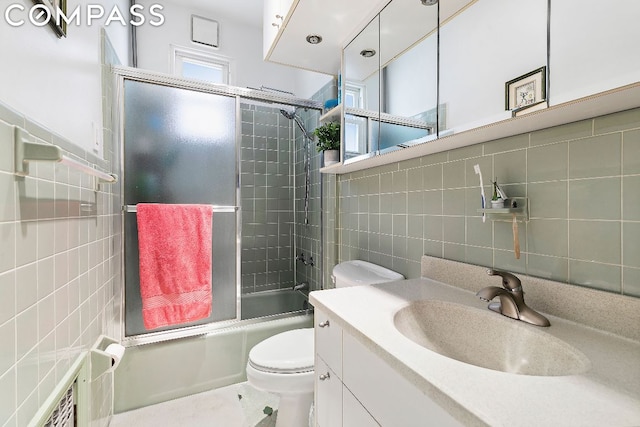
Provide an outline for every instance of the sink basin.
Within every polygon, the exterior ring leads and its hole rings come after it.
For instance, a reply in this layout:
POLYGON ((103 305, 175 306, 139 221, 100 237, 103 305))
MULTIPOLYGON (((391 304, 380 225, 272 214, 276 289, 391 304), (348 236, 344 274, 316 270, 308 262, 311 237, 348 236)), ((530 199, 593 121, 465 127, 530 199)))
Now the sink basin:
POLYGON ((396 312, 394 318, 394 323, 397 330, 411 340, 427 349, 458 361, 484 368, 515 374, 543 376, 559 376, 581 374, 590 368, 590 362, 584 354, 567 343, 551 335, 540 328, 507 318, 491 311, 438 300, 424 300, 414 302, 396 312))

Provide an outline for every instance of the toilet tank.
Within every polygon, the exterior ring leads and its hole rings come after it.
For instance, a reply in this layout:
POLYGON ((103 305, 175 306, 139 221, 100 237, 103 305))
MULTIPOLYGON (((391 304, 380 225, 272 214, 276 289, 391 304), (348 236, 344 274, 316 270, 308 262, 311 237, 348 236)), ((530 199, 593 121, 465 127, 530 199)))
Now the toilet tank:
POLYGON ((405 279, 403 275, 378 265, 364 261, 357 260, 343 262, 336 265, 333 269, 332 278, 336 288, 363 285, 369 285, 405 279))

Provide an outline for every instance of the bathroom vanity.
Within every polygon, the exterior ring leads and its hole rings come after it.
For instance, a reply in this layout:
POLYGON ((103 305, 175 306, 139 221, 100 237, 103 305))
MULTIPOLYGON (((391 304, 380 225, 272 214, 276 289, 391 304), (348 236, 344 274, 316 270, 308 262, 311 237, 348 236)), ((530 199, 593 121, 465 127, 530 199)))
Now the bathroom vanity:
POLYGON ((316 380, 316 426, 483 426, 552 426, 617 426, 640 425, 640 300, 520 275, 528 304, 549 318, 552 326, 544 328, 507 318, 487 309, 487 304, 475 296, 475 292, 484 286, 499 285, 498 279, 486 275, 486 269, 450 261, 423 257, 423 278, 373 285, 312 292, 309 299, 315 308, 316 380))
POLYGON ((316 382, 316 425, 320 427, 350 426, 402 426, 435 425, 443 427, 463 426, 412 383, 399 374, 387 363, 341 327, 337 317, 326 313, 321 310, 316 310, 316 356, 315 360, 316 382))

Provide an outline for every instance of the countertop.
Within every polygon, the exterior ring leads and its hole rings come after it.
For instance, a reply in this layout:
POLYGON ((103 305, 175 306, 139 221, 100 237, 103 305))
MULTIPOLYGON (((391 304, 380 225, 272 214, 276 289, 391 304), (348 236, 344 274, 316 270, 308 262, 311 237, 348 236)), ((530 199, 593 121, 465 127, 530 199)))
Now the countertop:
MULTIPOLYGON (((537 329, 561 339, 583 353, 591 363, 591 367, 582 374, 563 376, 539 376, 512 374, 483 368, 451 359, 426 349, 407 338, 394 328, 394 314, 401 308, 416 300, 433 299, 461 304, 485 310, 488 305, 469 291, 427 278, 420 278, 375 285, 315 291, 310 293, 310 301, 313 306, 326 312, 348 333, 353 336, 465 425, 516 426, 640 426, 640 342, 544 313, 551 323, 550 327, 542 328, 522 323, 524 327, 537 329)), ((518 322, 495 313, 506 322, 518 322)))

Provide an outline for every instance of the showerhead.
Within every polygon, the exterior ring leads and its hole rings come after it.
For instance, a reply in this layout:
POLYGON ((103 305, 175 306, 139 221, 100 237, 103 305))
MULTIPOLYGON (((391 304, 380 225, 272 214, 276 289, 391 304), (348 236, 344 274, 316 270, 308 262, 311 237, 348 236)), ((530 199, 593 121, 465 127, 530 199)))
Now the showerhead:
POLYGON ((426 6, 431 6, 436 4, 437 2, 438 4, 438 0, 421 0, 422 4, 426 6))
POLYGON ((281 114, 285 117, 290 120, 296 117, 296 112, 295 108, 293 111, 288 111, 284 109, 280 109, 281 114))

